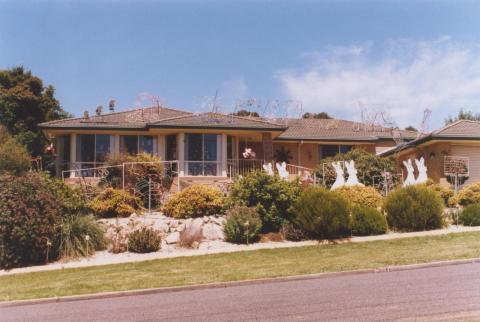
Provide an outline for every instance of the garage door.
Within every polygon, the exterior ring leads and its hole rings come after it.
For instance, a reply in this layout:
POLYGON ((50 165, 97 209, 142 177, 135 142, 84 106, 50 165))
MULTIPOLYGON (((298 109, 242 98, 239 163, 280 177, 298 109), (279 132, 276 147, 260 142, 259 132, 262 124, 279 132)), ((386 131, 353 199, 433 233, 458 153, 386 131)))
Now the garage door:
POLYGON ((480 181, 480 145, 473 145, 469 146, 455 145, 457 146, 452 146, 451 151, 452 156, 460 156, 469 157, 469 166, 470 178, 464 183, 467 184, 472 183, 480 181))

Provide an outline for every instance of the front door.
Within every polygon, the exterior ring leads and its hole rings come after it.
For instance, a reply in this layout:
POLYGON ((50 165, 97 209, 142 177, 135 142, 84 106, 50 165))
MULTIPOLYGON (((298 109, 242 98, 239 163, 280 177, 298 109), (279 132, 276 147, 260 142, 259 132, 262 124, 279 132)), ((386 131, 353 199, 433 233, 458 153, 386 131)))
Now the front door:
POLYGON ((185 163, 186 175, 197 176, 217 176, 219 171, 219 144, 220 136, 216 134, 185 134, 185 163))

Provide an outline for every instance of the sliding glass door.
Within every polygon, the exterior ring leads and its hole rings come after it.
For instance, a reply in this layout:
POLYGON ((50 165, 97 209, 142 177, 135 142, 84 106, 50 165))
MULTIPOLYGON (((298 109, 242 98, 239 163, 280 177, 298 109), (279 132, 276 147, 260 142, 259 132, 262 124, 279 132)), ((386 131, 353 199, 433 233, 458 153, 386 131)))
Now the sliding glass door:
POLYGON ((219 151, 220 143, 219 145, 220 136, 215 134, 185 134, 185 165, 187 175, 196 176, 217 176, 219 171, 219 151))

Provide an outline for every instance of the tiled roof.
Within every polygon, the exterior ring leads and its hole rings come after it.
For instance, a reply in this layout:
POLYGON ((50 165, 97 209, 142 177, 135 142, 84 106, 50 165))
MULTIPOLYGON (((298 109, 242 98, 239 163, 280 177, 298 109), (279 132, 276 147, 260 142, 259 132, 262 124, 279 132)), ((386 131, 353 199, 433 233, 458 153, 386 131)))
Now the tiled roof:
POLYGON ((480 121, 460 120, 445 126, 441 128, 419 138, 400 146, 398 146, 394 149, 390 149, 382 152, 379 155, 385 156, 411 148, 413 148, 423 143, 433 140, 480 140, 480 121))
POLYGON ((103 114, 99 116, 95 115, 88 118, 74 118, 52 121, 39 124, 40 127, 45 128, 77 128, 81 129, 90 128, 115 129, 145 129, 149 123, 165 119, 169 119, 175 117, 187 115, 191 115, 191 113, 169 108, 148 107, 150 108, 137 109, 119 112, 103 114))
POLYGON ((464 120, 460 120, 444 127, 432 133, 432 136, 437 137, 447 136, 452 137, 450 136, 473 137, 480 137, 480 122, 478 121, 464 120))
POLYGON ((151 127, 164 127, 187 128, 221 128, 244 129, 266 129, 283 131, 287 126, 268 120, 255 117, 243 117, 214 113, 203 113, 201 114, 190 114, 157 121, 150 124, 151 127))
MULTIPOLYGON (((383 138, 392 139, 392 131, 380 126, 367 127, 361 123, 343 120, 331 119, 292 119, 282 120, 253 117, 244 117, 213 113, 206 113, 196 114, 175 109, 160 107, 150 107, 146 108, 105 114, 98 116, 94 115, 87 118, 73 118, 41 123, 40 127, 47 129, 102 129, 145 130, 149 128, 203 128, 226 129, 249 129, 269 131, 284 131, 275 139, 280 140, 338 140, 361 141, 375 141, 383 138)), ((407 139, 415 139, 416 133, 408 131, 400 131, 401 136, 407 139)))
MULTIPOLYGON (((311 140, 360 140, 367 141, 376 140, 384 138, 392 139, 392 130, 381 126, 367 126, 362 123, 344 120, 332 119, 290 119, 288 122, 288 129, 281 134, 277 139, 284 140, 294 139, 311 140)), ((400 135, 406 139, 412 139, 416 136, 416 132, 406 131, 400 131, 400 135)))

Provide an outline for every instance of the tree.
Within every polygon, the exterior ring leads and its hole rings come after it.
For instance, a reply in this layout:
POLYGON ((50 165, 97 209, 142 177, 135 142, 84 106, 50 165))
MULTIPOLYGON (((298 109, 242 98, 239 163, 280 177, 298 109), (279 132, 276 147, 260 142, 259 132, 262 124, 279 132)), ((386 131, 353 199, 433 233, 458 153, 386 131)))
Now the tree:
POLYGON ((250 111, 243 109, 236 112, 231 115, 246 117, 259 117, 259 113, 250 111))
POLYGON ((418 130, 414 127, 410 125, 411 126, 408 126, 404 129, 408 131, 418 132, 418 130))
POLYGON ((27 150, 24 146, 19 143, 11 136, 0 126, 0 175, 7 173, 19 175, 29 170, 30 166, 30 156, 27 150))
POLYGON ((469 110, 464 110, 462 107, 456 117, 448 116, 449 117, 445 119, 445 125, 447 125, 455 122, 459 120, 465 120, 480 121, 480 113, 475 113, 469 110))
POLYGON ((303 114, 302 118, 306 119, 310 118, 315 119, 332 119, 332 118, 327 112, 313 113, 308 112, 303 114))
POLYGON ((30 71, 26 70, 21 66, 5 70, 0 70, 0 124, 5 126, 7 132, 14 136, 17 141, 26 146, 29 152, 34 156, 41 155, 48 141, 38 127, 38 123, 69 117, 70 115, 62 109, 58 101, 54 96, 55 91, 53 86, 49 85, 45 87, 41 79, 32 75, 30 71))

